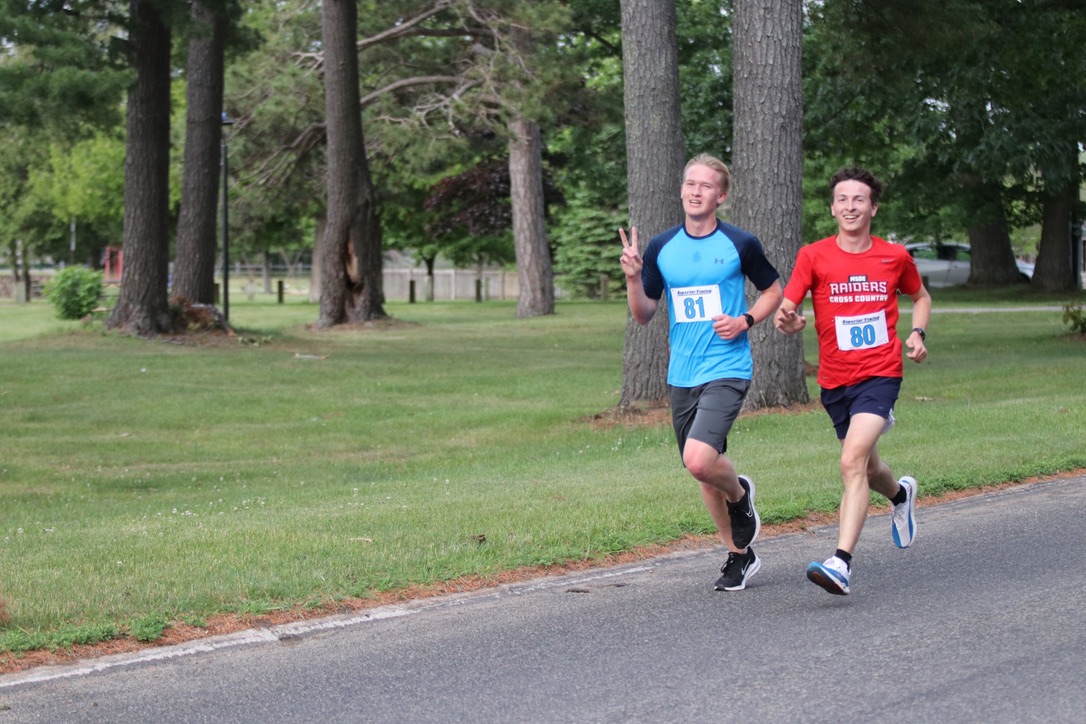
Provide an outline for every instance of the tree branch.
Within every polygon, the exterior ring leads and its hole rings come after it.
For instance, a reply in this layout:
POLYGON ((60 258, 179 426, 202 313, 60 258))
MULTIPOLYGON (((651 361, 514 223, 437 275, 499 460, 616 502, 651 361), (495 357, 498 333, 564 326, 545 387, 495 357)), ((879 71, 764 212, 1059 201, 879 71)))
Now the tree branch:
POLYGON ((359 51, 371 46, 414 33, 413 28, 427 19, 436 15, 451 6, 451 0, 437 0, 433 7, 383 32, 367 38, 361 39, 356 43, 359 51))
POLYGON ((427 84, 464 84, 457 90, 461 92, 479 84, 477 81, 467 81, 461 76, 422 76, 418 77, 401 79, 389 84, 362 97, 360 105, 364 108, 382 95, 404 87, 427 84))

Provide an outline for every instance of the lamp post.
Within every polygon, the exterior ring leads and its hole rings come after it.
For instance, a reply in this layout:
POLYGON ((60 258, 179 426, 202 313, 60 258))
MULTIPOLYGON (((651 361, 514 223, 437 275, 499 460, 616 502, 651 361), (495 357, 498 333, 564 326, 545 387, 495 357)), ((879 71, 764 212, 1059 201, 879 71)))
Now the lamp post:
POLYGON ((230 262, 229 251, 228 204, 228 160, 227 129, 236 122, 223 110, 221 120, 223 128, 221 139, 222 203, 222 233, 223 255, 223 315, 225 320, 229 322, 229 266, 230 262))

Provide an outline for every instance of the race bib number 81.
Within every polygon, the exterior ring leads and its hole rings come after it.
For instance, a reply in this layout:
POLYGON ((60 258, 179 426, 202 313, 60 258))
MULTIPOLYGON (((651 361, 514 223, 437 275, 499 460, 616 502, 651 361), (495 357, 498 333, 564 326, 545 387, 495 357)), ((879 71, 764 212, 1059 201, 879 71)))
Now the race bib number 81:
POLYGON ((877 313, 835 318, 836 335, 839 349, 845 351, 868 349, 884 345, 889 342, 888 331, 885 312, 881 311, 877 313))
POLYGON ((676 323, 704 322, 722 314, 722 307, 719 286, 715 285, 701 287, 679 287, 671 289, 671 302, 676 323))

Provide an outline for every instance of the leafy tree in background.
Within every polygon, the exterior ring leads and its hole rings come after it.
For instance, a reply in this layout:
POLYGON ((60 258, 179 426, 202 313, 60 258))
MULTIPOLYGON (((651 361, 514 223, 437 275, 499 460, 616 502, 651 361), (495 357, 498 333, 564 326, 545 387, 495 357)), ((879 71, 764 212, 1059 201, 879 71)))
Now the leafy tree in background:
POLYGON ((516 258, 511 238, 512 222, 512 205, 510 201, 510 178, 508 164, 502 159, 493 159, 477 165, 465 172, 444 178, 432 188, 424 202, 424 209, 432 214, 425 233, 433 240, 438 252, 450 258, 457 256, 461 260, 477 261, 475 254, 470 253, 471 239, 504 239, 504 248, 495 251, 492 244, 488 261, 506 263, 516 258))
POLYGON ((0 226, 4 247, 11 262, 14 283, 23 285, 26 300, 31 300, 30 259, 42 249, 52 247, 61 241, 60 228, 52 211, 51 201, 46 194, 35 192, 28 182, 30 175, 47 163, 48 149, 41 134, 17 127, 9 130, 0 159, 0 226))
POLYGON ((677 14, 677 35, 681 83, 682 115, 687 157, 703 152, 713 154, 728 162, 733 156, 733 24, 735 0, 724 1, 680 3, 677 14))
POLYGON ((567 61, 573 49, 562 51, 559 39, 569 26, 569 7, 555 0, 528 3, 517 0, 456 0, 431 4, 436 12, 417 24, 400 23, 386 33, 399 36, 395 46, 385 43, 367 49, 378 61, 373 66, 389 69, 373 112, 401 130, 400 140, 381 135, 398 163, 411 164, 409 154, 431 159, 435 138, 446 147, 459 146, 448 167, 450 177, 495 156, 495 146, 502 143, 509 165, 511 211, 520 287, 517 315, 523 317, 553 313, 553 273, 545 223, 543 157, 543 128, 555 123, 554 108, 568 108, 568 98, 578 96, 583 80, 567 61), (422 133, 409 143, 401 132, 409 129, 422 133))
POLYGON ((612 210, 581 202, 575 197, 562 212, 562 222, 558 224, 554 236, 556 247, 555 267, 560 273, 561 285, 574 296, 592 299, 609 298, 621 298, 625 291, 624 278, 614 272, 614 253, 615 229, 625 226, 627 216, 619 210, 612 210))
POLYGON ((1042 238, 1052 261, 1039 260, 1034 285, 1066 289, 1070 275, 1069 201, 1082 176, 1076 150, 1086 136, 1082 99, 1086 96, 1084 20, 1080 4, 1058 0, 916 0, 826 0, 814 18, 822 61, 818 67, 822 109, 838 104, 836 133, 851 123, 863 134, 844 132, 851 150, 872 151, 871 136, 890 143, 899 153, 884 155, 882 173, 892 182, 886 204, 909 208, 916 228, 922 228, 924 217, 946 220, 945 228, 966 228, 973 249, 970 283, 982 285, 1012 284, 1019 281, 1010 240, 1010 227, 1048 219, 1042 238), (1060 210, 1041 211, 1054 203, 1060 210))
POLYGON ((130 79, 123 56, 123 49, 115 34, 124 17, 124 3, 99 0, 67 0, 61 12, 56 3, 45 0, 7 0, 0 5, 0 37, 4 42, 4 54, 0 62, 0 128, 18 127, 42 129, 53 135, 70 138, 84 136, 91 128, 108 128, 120 121, 120 100, 130 79))
POLYGON ((76 250, 71 253, 69 240, 56 240, 53 244, 41 247, 40 251, 56 259, 86 264, 94 268, 100 267, 105 247, 117 245, 122 235, 125 143, 118 133, 112 130, 98 133, 73 145, 57 142, 50 145, 48 162, 35 167, 29 178, 29 191, 48 199, 54 217, 52 226, 75 223, 76 250))
POLYGON ((230 132, 230 221, 231 243, 241 254, 278 252, 288 262, 309 253, 312 261, 309 302, 321 302, 319 242, 323 235, 325 210, 324 125, 323 91, 318 58, 299 49, 311 48, 320 36, 320 12, 317 3, 300 2, 287 5, 264 2, 248 5, 240 23, 243 33, 262 39, 257 49, 234 58, 227 65, 225 108, 235 121, 230 132))
MULTIPOLYGON (((1070 0, 828 1, 807 4, 805 64, 805 240, 819 237, 829 225, 824 181, 837 166, 851 162, 868 164, 891 182, 879 217, 883 233, 947 238, 973 226, 975 235, 993 229, 997 244, 974 240, 978 275, 991 265, 1014 270, 1008 234, 1014 229, 1043 224, 1035 286, 1068 283, 1068 228, 1081 171, 1076 150, 1082 138, 1083 18, 1070 0), (984 227, 984 200, 995 212, 995 221, 984 227)), ((541 162, 566 199, 547 227, 559 266, 569 260, 591 285, 592 222, 623 210, 627 188, 619 0, 532 3, 521 0, 364 0, 359 24, 360 96, 377 202, 387 204, 385 241, 416 248, 425 260, 435 248, 424 230, 433 218, 420 204, 433 183, 508 153, 512 118, 538 123, 541 162), (518 47, 513 27, 540 29, 518 47), (585 254, 568 254, 581 238, 590 246, 585 254)), ((72 207, 84 208, 77 216, 80 261, 95 258, 100 244, 121 233, 108 225, 106 206, 68 184, 62 194, 42 195, 64 166, 51 160, 85 153, 76 142, 117 121, 124 87, 134 76, 124 56, 128 2, 66 2, 67 13, 52 13, 46 1, 0 5, 0 33, 10 50, 0 61, 0 128, 27 130, 0 201, 2 214, 5 246, 20 238, 34 254, 65 258, 72 207)), ((228 63, 227 106, 238 121, 231 134, 231 239, 244 254, 277 251, 294 260, 320 238, 324 215, 325 146, 319 2, 245 3, 244 23, 266 39, 260 51, 228 63)), ((677 3, 678 57, 686 156, 701 149, 732 156, 730 2, 677 3)), ((163 2, 175 37, 188 44, 191 3, 163 2)), ((171 185, 166 222, 169 239, 177 185, 171 185)), ((218 183, 217 172, 200 175, 218 183)))
POLYGON ((564 289, 577 296, 594 298, 625 294, 625 284, 621 269, 615 263, 616 229, 627 224, 627 170, 624 126, 621 9, 619 0, 593 0, 573 4, 570 37, 564 42, 578 50, 568 61, 579 67, 584 78, 583 91, 569 109, 558 115, 561 123, 551 131, 545 156, 557 187, 561 189, 564 203, 553 208, 551 229, 555 250, 555 270, 564 289))
POLYGON ((0 61, 0 132, 4 133, 3 178, 0 185, 0 242, 15 255, 16 241, 21 248, 24 262, 33 255, 59 254, 67 246, 71 209, 59 210, 63 204, 40 183, 47 175, 55 151, 119 123, 120 109, 118 102, 130 77, 121 58, 120 47, 111 33, 117 26, 110 21, 113 4, 90 0, 65 2, 65 12, 55 12, 54 3, 42 1, 0 3, 0 37, 5 49, 0 61), (33 179, 39 180, 36 188, 30 186, 33 179))

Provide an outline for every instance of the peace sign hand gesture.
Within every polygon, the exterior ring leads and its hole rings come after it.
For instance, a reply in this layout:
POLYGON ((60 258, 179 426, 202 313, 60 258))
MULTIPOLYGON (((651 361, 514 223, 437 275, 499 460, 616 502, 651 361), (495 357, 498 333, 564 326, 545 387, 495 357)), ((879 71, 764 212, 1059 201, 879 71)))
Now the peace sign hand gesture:
POLYGON ((637 230, 636 227, 631 227, 630 237, 628 238, 624 229, 621 228, 618 230, 623 247, 623 251, 620 260, 621 266, 628 280, 639 278, 643 265, 643 261, 639 253, 637 230))

